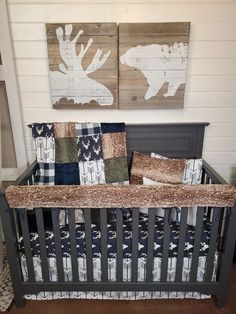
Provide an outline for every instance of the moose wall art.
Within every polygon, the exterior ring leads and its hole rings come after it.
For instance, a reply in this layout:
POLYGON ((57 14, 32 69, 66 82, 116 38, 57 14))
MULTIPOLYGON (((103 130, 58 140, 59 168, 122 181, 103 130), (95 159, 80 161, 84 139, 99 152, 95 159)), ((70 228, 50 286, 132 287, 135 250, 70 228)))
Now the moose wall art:
POLYGON ((54 108, 106 109, 147 109, 170 108, 183 108, 189 45, 190 22, 178 22, 176 23, 123 23, 118 26, 114 23, 50 24, 46 24, 52 101, 54 108), (118 84, 119 86, 119 98, 118 95, 118 84))
POLYGON ((102 23, 98 24, 94 23, 74 24, 46 24, 47 41, 48 45, 49 67, 51 91, 52 102, 54 108, 66 108, 97 109, 116 109, 118 104, 117 97, 117 82, 118 78, 117 71, 117 25, 114 23, 102 23))

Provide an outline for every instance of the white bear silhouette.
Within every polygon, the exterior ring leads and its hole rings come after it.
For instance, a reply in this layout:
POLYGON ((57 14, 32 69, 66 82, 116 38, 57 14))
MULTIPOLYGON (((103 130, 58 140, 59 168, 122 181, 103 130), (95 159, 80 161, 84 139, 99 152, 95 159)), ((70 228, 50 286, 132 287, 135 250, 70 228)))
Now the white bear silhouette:
POLYGON ((144 75, 149 86, 144 97, 147 100, 156 95, 159 91, 164 83, 169 83, 167 92, 164 95, 164 97, 175 96, 176 91, 181 84, 185 84, 186 80, 186 71, 188 51, 188 44, 184 43, 175 43, 171 45, 163 44, 164 45, 154 44, 142 46, 141 45, 128 49, 120 58, 120 63, 139 69, 144 75))

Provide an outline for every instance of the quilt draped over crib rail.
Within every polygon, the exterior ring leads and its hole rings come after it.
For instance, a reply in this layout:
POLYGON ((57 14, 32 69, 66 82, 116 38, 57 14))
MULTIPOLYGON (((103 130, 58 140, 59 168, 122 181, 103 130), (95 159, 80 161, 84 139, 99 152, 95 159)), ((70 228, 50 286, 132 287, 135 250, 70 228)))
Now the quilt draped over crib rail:
POLYGON ((127 159, 126 140, 125 123, 104 123, 86 122, 82 123, 72 122, 55 122, 53 123, 32 123, 29 127, 31 128, 38 166, 35 177, 35 184, 42 185, 82 185, 105 184, 124 185, 129 183, 127 159))

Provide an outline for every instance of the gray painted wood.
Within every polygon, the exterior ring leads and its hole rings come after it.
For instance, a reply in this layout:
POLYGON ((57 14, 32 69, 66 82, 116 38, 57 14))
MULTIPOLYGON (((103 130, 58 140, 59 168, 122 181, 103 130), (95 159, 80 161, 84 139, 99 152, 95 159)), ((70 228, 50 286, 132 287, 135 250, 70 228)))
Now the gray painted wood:
POLYGON ((31 250, 31 246, 29 229, 27 213, 27 210, 25 209, 19 209, 19 215, 21 224, 21 228, 23 237, 23 241, 24 245, 26 260, 27 267, 28 277, 29 282, 34 282, 35 280, 35 276, 33 262, 31 250))
POLYGON ((39 236, 40 252, 41 259, 42 273, 43 281, 45 282, 49 282, 49 272, 47 256, 46 244, 45 237, 44 221, 43 216, 42 208, 37 208, 36 211, 36 219, 38 232, 39 236))
POLYGON ((69 232, 70 234, 70 245, 71 255, 72 263, 71 261, 72 266, 72 270, 73 282, 78 282, 78 265, 77 250, 76 235, 75 216, 75 209, 72 209, 68 211, 69 232))
POLYGON ((93 282, 93 266, 92 247, 92 239, 91 220, 91 209, 88 209, 88 208, 84 210, 85 228, 85 235, 86 257, 87 275, 87 281, 89 282, 93 282))
POLYGON ((56 257, 57 271, 58 281, 61 282, 65 281, 64 280, 64 276, 63 261, 62 257, 61 238, 60 230, 59 217, 59 209, 52 209, 51 211, 52 219, 53 229, 55 240, 55 251, 57 258, 56 257))
POLYGON ((143 153, 150 154, 152 151, 172 158, 202 158, 202 152, 204 136, 204 130, 208 123, 202 123, 192 123, 148 124, 130 124, 126 125, 127 139, 127 146, 128 158, 130 159, 133 151, 137 151, 143 153))
POLYGON ((101 259, 102 277, 102 281, 104 282, 108 282, 108 262, 107 243, 107 236, 108 238, 107 231, 107 210, 106 208, 102 208, 100 211, 100 215, 101 231, 101 259))
POLYGON ((181 209, 180 228, 180 232, 178 246, 178 251, 176 267, 176 274, 175 281, 177 282, 181 282, 182 280, 183 261, 184 257, 185 239, 186 235, 187 219, 188 212, 188 208, 183 208, 181 209))

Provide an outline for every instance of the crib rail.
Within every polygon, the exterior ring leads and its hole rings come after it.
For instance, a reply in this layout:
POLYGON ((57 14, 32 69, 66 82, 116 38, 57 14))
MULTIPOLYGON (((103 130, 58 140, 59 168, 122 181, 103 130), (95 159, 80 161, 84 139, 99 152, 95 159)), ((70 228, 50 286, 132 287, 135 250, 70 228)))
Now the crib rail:
POLYGON ((148 207, 203 206, 232 206, 236 198, 236 189, 232 186, 220 184, 192 185, 182 185, 174 185, 156 186, 139 185, 119 186, 101 185, 79 186, 66 185, 42 186, 11 186, 7 188, 6 193, 7 200, 10 206, 17 208, 25 207, 29 209, 40 207, 51 208, 51 207, 70 208, 91 208, 104 207, 115 208, 120 207, 125 208, 142 207, 148 207))

